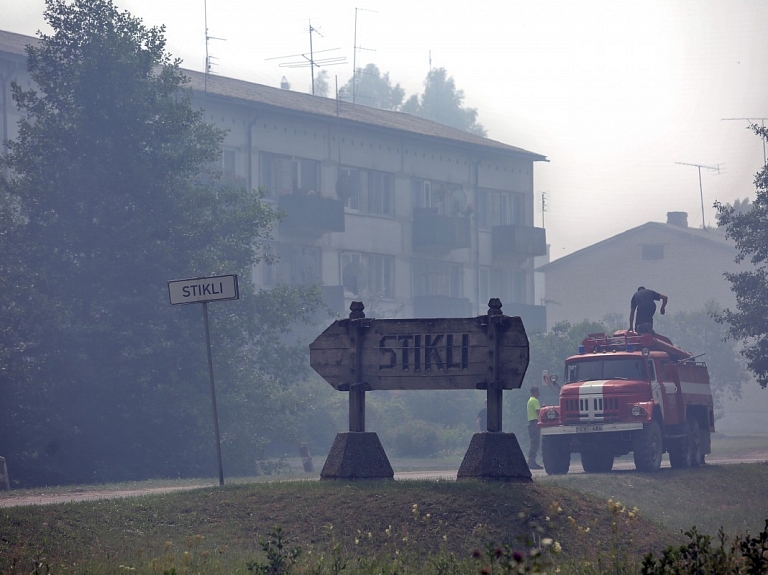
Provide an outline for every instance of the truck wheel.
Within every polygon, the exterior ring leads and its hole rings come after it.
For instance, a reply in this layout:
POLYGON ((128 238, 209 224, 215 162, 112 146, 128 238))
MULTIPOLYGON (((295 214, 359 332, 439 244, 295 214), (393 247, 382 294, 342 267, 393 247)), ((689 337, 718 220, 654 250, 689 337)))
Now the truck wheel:
POLYGON ((688 428, 686 426, 686 433, 685 437, 675 439, 670 441, 668 451, 671 467, 674 469, 683 469, 691 467, 691 454, 689 434, 688 428))
POLYGON ((588 473, 603 473, 611 471, 614 461, 614 455, 609 451, 594 449, 586 449, 581 452, 581 460, 584 471, 588 473))
POLYGON ((657 421, 654 420, 644 425, 643 429, 635 436, 633 457, 637 470, 645 472, 652 472, 656 471, 660 468, 663 452, 663 440, 661 430, 657 421))
POLYGON ((689 451, 690 463, 691 467, 696 467, 700 466, 704 458, 703 454, 700 425, 698 419, 692 417, 687 424, 687 440, 689 451))
POLYGON ((542 443, 542 454, 545 471, 549 475, 556 475, 567 474, 570 464, 570 448, 568 443, 561 438, 549 437, 544 437, 542 443))

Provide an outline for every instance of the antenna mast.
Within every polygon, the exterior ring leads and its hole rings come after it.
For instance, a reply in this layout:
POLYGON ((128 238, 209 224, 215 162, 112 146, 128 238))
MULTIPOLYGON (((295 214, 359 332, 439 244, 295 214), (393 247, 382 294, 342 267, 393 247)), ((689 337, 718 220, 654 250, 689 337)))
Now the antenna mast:
POLYGON ((675 162, 676 164, 681 165, 696 167, 698 170, 698 174, 700 193, 701 202, 702 222, 702 229, 706 230, 705 218, 704 213, 703 191, 701 175, 701 170, 702 168, 715 171, 719 174, 720 172, 720 164, 713 166, 689 163, 679 162, 675 162))
POLYGON ((211 59, 217 59, 209 55, 208 45, 210 39, 226 41, 226 39, 209 36, 207 22, 207 0, 204 0, 204 15, 205 37, 205 57, 204 80, 204 91, 207 92, 208 75, 211 69, 211 59))
MULTIPOLYGON (((764 130, 765 126, 765 122, 768 118, 764 117, 758 118, 723 118, 722 121, 747 121, 751 125, 755 125, 758 120, 761 122, 761 126, 764 130)), ((768 160, 766 158, 766 141, 765 137, 762 137, 763 155, 763 163, 764 165, 768 164, 768 160)))

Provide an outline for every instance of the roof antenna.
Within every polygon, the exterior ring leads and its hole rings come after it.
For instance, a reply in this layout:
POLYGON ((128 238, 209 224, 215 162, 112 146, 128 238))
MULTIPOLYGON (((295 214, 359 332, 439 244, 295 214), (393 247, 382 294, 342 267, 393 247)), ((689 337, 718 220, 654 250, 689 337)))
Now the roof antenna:
POLYGON ((204 0, 204 15, 205 37, 205 58, 204 81, 204 91, 207 92, 208 75, 211 70, 212 65, 211 60, 215 60, 218 58, 209 55, 208 45, 210 39, 225 41, 227 39, 214 37, 208 35, 207 16, 207 0, 204 0))
POLYGON ((706 232, 706 226, 704 216, 703 187, 702 189, 701 169, 703 168, 709 170, 716 171, 719 175, 720 171, 720 164, 713 166, 689 163, 679 162, 675 162, 675 164, 688 166, 697 167, 698 171, 698 175, 700 192, 701 201, 702 223, 702 229, 706 232))

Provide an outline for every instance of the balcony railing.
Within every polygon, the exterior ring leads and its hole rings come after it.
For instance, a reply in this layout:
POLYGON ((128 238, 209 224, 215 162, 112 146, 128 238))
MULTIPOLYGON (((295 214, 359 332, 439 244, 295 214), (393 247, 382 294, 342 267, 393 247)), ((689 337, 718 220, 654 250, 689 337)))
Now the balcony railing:
POLYGON ((518 225, 492 226, 492 255, 494 259, 521 261, 536 256, 546 255, 547 251, 546 242, 546 232, 544 228, 518 225))
POLYGON ((286 218, 279 223, 279 230, 281 234, 305 237, 316 238, 327 232, 341 232, 345 231, 344 212, 344 206, 341 200, 327 198, 316 195, 294 194, 288 194, 279 196, 278 208, 286 213, 286 218))
POLYGON ((447 216, 436 213, 436 209, 430 208, 418 208, 414 210, 413 233, 413 247, 416 251, 440 253, 446 253, 456 249, 467 248, 471 246, 470 225, 469 218, 457 216, 447 216))

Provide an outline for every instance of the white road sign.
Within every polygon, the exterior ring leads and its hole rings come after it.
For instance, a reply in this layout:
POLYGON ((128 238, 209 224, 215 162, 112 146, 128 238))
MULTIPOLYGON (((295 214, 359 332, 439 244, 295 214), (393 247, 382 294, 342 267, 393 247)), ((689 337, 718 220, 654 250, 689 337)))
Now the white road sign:
POLYGON ((239 299, 237 275, 218 276, 168 281, 168 286, 171 305, 176 305, 207 302, 214 301, 239 299))

